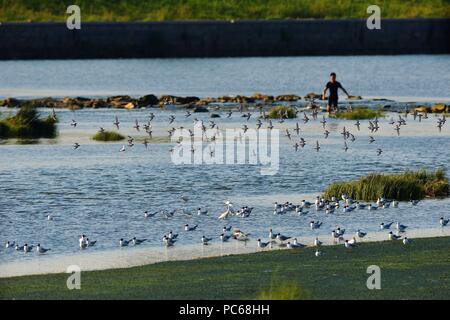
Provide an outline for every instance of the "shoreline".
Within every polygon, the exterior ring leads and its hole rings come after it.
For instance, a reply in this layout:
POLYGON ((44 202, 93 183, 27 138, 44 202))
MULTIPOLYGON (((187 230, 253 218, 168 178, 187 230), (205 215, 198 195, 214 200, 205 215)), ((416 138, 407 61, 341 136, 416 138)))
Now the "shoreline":
MULTIPOLYGON (((200 244, 176 245, 172 248, 160 247, 142 247, 111 249, 94 252, 86 252, 74 254, 57 256, 38 256, 35 260, 12 262, 0 264, 0 278, 7 278, 37 275, 58 274, 65 273, 68 266, 75 265, 80 267, 82 271, 93 271, 117 269, 124 269, 160 263, 170 261, 179 261, 196 260, 208 258, 230 256, 253 253, 282 250, 290 250, 276 245, 271 249, 258 249, 255 238, 251 238, 247 244, 230 239, 230 243, 218 244, 216 241, 205 247, 200 244)), ((414 229, 402 234, 414 241, 415 238, 437 238, 450 236, 450 227, 426 229, 414 229)), ((363 240, 356 240, 360 243, 387 241, 388 230, 368 234, 363 240)), ((314 237, 297 236, 298 242, 312 248, 314 237)), ((326 247, 335 245, 330 236, 323 236, 318 238, 323 242, 324 252, 326 247)), ((351 239, 354 234, 348 234, 344 238, 351 239)))

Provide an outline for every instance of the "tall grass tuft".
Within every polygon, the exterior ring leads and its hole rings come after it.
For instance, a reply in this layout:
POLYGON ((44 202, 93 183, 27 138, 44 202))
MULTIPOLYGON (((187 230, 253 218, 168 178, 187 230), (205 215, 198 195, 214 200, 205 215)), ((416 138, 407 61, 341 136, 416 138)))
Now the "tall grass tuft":
POLYGON ((384 117, 383 112, 379 110, 373 110, 366 107, 357 107, 359 108, 355 108, 351 111, 349 111, 339 112, 331 116, 339 119, 354 120, 363 120, 384 117))
POLYGON ((282 118, 287 119, 296 118, 296 113, 294 109, 290 107, 286 106, 275 106, 270 109, 268 113, 268 118, 273 119, 280 119, 282 118))
POLYGON ((399 174, 381 174, 373 173, 354 181, 344 182, 336 182, 327 187, 324 193, 324 197, 329 198, 333 196, 339 197, 344 194, 356 200, 370 201, 382 197, 403 201, 413 199, 422 199, 426 197, 445 197, 449 195, 449 182, 443 169, 438 169, 435 171, 428 171, 424 170, 414 171, 410 171, 399 174))
POLYGON ((294 281, 274 284, 276 283, 273 280, 270 288, 261 291, 258 295, 257 299, 260 300, 302 300, 309 299, 309 294, 294 281))
POLYGON ((0 120, 0 138, 5 139, 11 138, 28 139, 51 138, 55 138, 57 135, 57 129, 56 127, 57 119, 50 116, 42 120, 39 113, 35 108, 29 107, 22 107, 15 116, 0 120))
POLYGON ((99 130, 92 138, 93 140, 98 141, 105 141, 103 142, 110 141, 120 141, 125 139, 126 138, 122 135, 116 132, 109 131, 105 131, 101 132, 99 130))

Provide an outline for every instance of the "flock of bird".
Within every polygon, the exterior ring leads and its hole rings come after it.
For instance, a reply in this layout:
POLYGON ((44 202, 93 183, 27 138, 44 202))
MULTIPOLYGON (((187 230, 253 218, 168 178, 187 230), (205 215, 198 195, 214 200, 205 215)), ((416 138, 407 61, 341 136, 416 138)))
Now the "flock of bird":
MULTIPOLYGON (((199 126, 202 131, 202 140, 214 142, 220 133, 220 129, 215 120, 210 119, 208 123, 195 117, 194 122, 194 126, 199 126), (215 129, 215 132, 207 132, 208 129, 215 129)), ((284 128, 285 136, 291 141, 295 151, 305 147, 308 142, 302 137, 300 137, 301 128, 298 120, 293 128, 284 128), (296 142, 293 132, 299 138, 296 142)), ((136 118, 133 128, 137 133, 141 133, 141 127, 145 131, 146 135, 142 143, 148 149, 149 139, 153 139, 153 131, 152 122, 156 117, 155 113, 150 112, 147 120, 142 126, 136 118)), ((312 102, 309 109, 311 110, 309 114, 304 110, 293 107, 296 119, 299 115, 304 126, 311 121, 317 121, 319 116, 319 108, 312 102)), ((404 113, 398 113, 398 119, 396 120, 392 117, 388 123, 399 136, 402 127, 407 125, 407 118, 411 113, 407 108, 404 113)), ((266 127, 269 131, 275 128, 273 121, 268 117, 264 110, 260 107, 259 116, 257 116, 255 129, 258 130, 264 126, 263 120, 267 123, 266 127)), ((343 149, 346 153, 349 149, 349 142, 356 142, 356 132, 344 126, 340 133, 344 140, 343 149)), ((368 120, 368 128, 372 135, 369 136, 368 143, 371 144, 375 142, 374 134, 380 130, 380 122, 377 117, 372 120, 368 120)), ((244 118, 246 122, 242 125, 240 136, 242 138, 250 128, 248 124, 252 116, 256 117, 250 112, 243 112, 242 107, 240 109, 240 117, 244 118)), ((167 131, 169 139, 177 129, 181 130, 186 129, 182 126, 177 127, 172 126, 176 119, 175 115, 169 115, 167 120, 170 127, 167 131)), ((324 114, 320 122, 323 128, 324 139, 328 139, 331 133, 327 125, 328 121, 324 114)), ((428 114, 412 110, 412 117, 413 121, 422 122, 422 119, 428 119, 428 114)), ((280 111, 277 117, 279 123, 283 123, 290 117, 286 108, 284 111, 280 111)), ((444 113, 442 116, 437 118, 437 126, 440 133, 446 121, 446 117, 444 113)), ((313 149, 319 152, 322 147, 320 142, 317 140, 312 142, 313 149)), ((135 139, 128 135, 127 144, 128 148, 133 148, 135 139)), ((363 124, 360 120, 356 120, 354 124, 356 131, 360 131, 363 124)), ((120 131, 121 123, 116 115, 113 126, 120 131)), ((193 113, 187 109, 183 117, 187 118, 191 117, 193 113)), ((233 110, 226 111, 226 118, 230 118, 234 114, 233 110)), ((383 154, 383 149, 379 146, 375 152, 379 156, 383 154)), ((194 137, 194 131, 191 129, 187 129, 191 138, 194 137)), ((126 145, 122 145, 119 151, 124 152, 127 150, 126 145)), ((76 127, 78 123, 72 118, 71 126, 76 127)), ((73 148, 78 149, 81 145, 75 141, 73 148)), ((179 137, 176 147, 179 147, 183 138, 179 137)), ((195 147, 191 147, 191 153, 196 152, 195 147)), ((99 132, 105 132, 104 128, 100 127, 99 132)), ((169 151, 171 152, 175 151, 173 147, 169 151)), ((211 149, 211 156, 215 152, 211 149)))
MULTIPOLYGON (((345 213, 355 210, 367 210, 371 211, 379 209, 398 208, 399 201, 379 198, 375 204, 356 201, 343 194, 340 199, 333 197, 329 200, 317 196, 314 203, 304 200, 297 205, 290 202, 280 203, 274 202, 273 215, 281 215, 292 213, 299 215, 307 215, 310 211, 323 212, 327 215, 331 214, 340 209, 345 213)), ((224 225, 219 236, 211 236, 199 235, 199 244, 204 246, 209 245, 216 239, 222 244, 233 239, 246 243, 251 240, 251 234, 229 225, 224 225)), ((268 241, 264 242, 261 238, 257 238, 257 247, 262 249, 277 246, 281 248, 293 249, 306 247, 306 244, 299 243, 296 237, 275 233, 271 227, 268 234, 268 241)), ((346 248, 350 249, 356 246, 359 241, 368 235, 359 228, 351 238, 345 239, 346 230, 340 227, 331 230, 331 238, 333 244, 343 243, 346 248)), ((393 222, 381 222, 378 227, 382 231, 389 231, 386 238, 393 241, 401 239, 404 245, 411 244, 411 239, 403 235, 409 226, 393 222), (395 228, 395 234, 391 229, 395 228)), ((244 206, 236 210, 233 209, 233 204, 229 201, 225 201, 225 212, 219 214, 218 219, 223 221, 232 217, 240 217, 245 218, 249 217, 253 209, 252 207, 244 206)), ((29 253, 33 251, 39 254, 45 254, 51 249, 42 247, 39 243, 35 246, 27 244, 21 245, 15 241, 7 241, 5 247, 20 252, 29 253)), ((141 245, 149 239, 134 237, 130 239, 118 239, 118 246, 121 248, 141 245)), ((178 240, 179 234, 171 230, 166 234, 162 235, 161 240, 162 244, 167 247, 173 247, 178 240)), ((158 215, 162 216, 167 219, 173 217, 178 210, 169 211, 164 210, 151 213, 144 211, 144 219, 151 219, 158 215)), ((97 241, 92 241, 84 234, 79 236, 79 249, 84 250, 96 245, 97 241)), ((199 208, 194 212, 181 209, 180 213, 187 216, 201 215, 208 215, 208 210, 199 208)), ((184 224, 183 233, 196 232, 199 225, 184 224)), ((311 230, 320 229, 323 223, 317 220, 310 220, 309 225, 311 230)), ((450 219, 445 219, 441 217, 438 224, 442 227, 446 227, 449 223, 450 219)), ((323 242, 316 237, 311 246, 318 247, 322 246, 323 242)), ((410 204, 415 207, 420 201, 411 199, 410 204)), ((320 256, 324 253, 317 248, 314 255, 320 256)), ((48 215, 46 220, 53 221, 53 216, 48 215)), ((182 196, 183 201, 188 202, 188 197, 182 196)))
MULTIPOLYGON (((304 200, 298 206, 288 202, 283 204, 275 203, 273 214, 284 214, 290 212, 300 215, 307 215, 310 210, 323 211, 327 214, 331 214, 342 207, 342 212, 350 212, 354 210, 376 210, 380 208, 398 207, 399 203, 395 200, 378 199, 376 204, 363 204, 342 194, 342 199, 333 198, 328 200, 317 197, 314 204, 304 200)), ((280 247, 295 248, 304 247, 296 239, 279 233, 275 234, 270 228, 269 235, 269 241, 264 242, 260 239, 256 240, 259 248, 270 247, 277 242, 280 247)), ((195 118, 193 123, 200 126, 202 130, 202 138, 213 142, 219 132, 219 126, 214 120, 210 120, 208 125, 202 120, 195 118), (215 133, 209 136, 206 135, 208 129, 215 129, 215 133)), ((285 128, 285 136, 292 142, 296 151, 307 146, 306 140, 300 136, 301 129, 298 120, 292 129, 285 128), (298 136, 299 140, 294 142, 294 133, 298 136)), ((248 242, 250 234, 237 229, 232 230, 230 226, 224 226, 218 238, 222 242, 226 242, 231 239, 248 242)), ((226 201, 226 210, 217 217, 222 221, 234 216, 246 218, 251 215, 253 208, 245 206, 237 210, 233 210, 231 201, 226 201)), ((356 238, 363 239, 367 234, 358 229, 355 236, 350 239, 344 240, 345 229, 337 228, 331 232, 333 241, 344 241, 345 247, 350 248, 356 246, 356 238)), ((141 125, 138 120, 135 120, 133 129, 140 133, 142 128, 148 136, 143 142, 146 148, 153 134, 152 123, 156 116, 153 112, 150 112, 147 121, 141 125)), ((22 246, 15 242, 7 241, 6 247, 27 253, 34 251, 41 254, 48 252, 50 248, 43 248, 39 243, 35 246, 26 243, 22 246)), ((319 119, 319 109, 313 105, 309 115, 304 111, 295 108, 295 115, 302 114, 303 125, 319 119)), ((388 122, 399 135, 402 127, 407 125, 407 119, 410 113, 407 109, 404 114, 399 113, 397 121, 393 118, 388 122)), ((271 130, 275 127, 273 121, 267 117, 264 110, 260 109, 260 115, 256 121, 256 130, 260 129, 266 123, 267 129, 271 130)), ((344 142, 344 152, 350 148, 348 142, 354 142, 356 138, 355 133, 344 126, 341 132, 344 142)), ((119 247, 136 246, 146 242, 146 238, 141 239, 134 237, 130 239, 121 238, 118 242, 119 247)), ((170 231, 162 236, 162 243, 168 247, 172 247, 177 242, 179 234, 170 231)), ((177 210, 170 211, 164 210, 151 213, 144 211, 144 218, 148 219, 158 215, 168 218, 174 217, 177 210)), ((96 245, 97 241, 90 241, 86 235, 79 235, 79 247, 84 250, 96 245)), ((408 227, 396 222, 397 235, 390 231, 388 235, 388 240, 396 240, 403 237, 397 233, 403 233, 408 227)), ((246 120, 242 127, 242 133, 245 134, 249 128, 248 124, 253 114, 249 112, 244 113, 241 106, 239 115, 246 120)), ((380 120, 376 118, 368 121, 368 128, 373 135, 380 129, 380 120)), ((328 139, 330 132, 327 126, 328 120, 324 115, 320 121, 323 129, 324 138, 328 139)), ((420 122, 428 117, 427 113, 412 112, 412 119, 420 122)), ((199 241, 202 245, 208 245, 212 243, 214 238, 202 235, 199 241)), ((312 230, 321 228, 322 222, 311 220, 309 226, 312 230)), ((198 225, 184 225, 184 232, 196 232, 198 225)), ((445 115, 437 119, 437 127, 441 130, 446 121, 445 115)), ((279 123, 284 123, 288 117, 288 112, 279 113, 279 123)), ((394 222, 380 224, 380 230, 389 230, 394 222)), ((113 125, 118 131, 121 127, 121 122, 116 115, 113 125)), ((360 131, 363 123, 358 120, 354 123, 355 131, 360 131)), ((317 139, 312 146, 318 153, 322 147, 317 139)), ((128 135, 128 148, 133 148, 135 139, 128 135)), ((179 212, 187 217, 195 214, 182 208, 179 212)), ((167 120, 170 127, 176 120, 175 115, 170 115, 167 120)), ((439 223, 444 228, 450 221, 441 217, 439 223)), ((208 211, 198 207, 197 215, 207 215, 208 211)), ((168 131, 169 138, 178 129, 172 126, 168 131)), ((186 109, 184 117, 188 118, 192 116, 192 112, 186 109)), ((232 117, 234 111, 230 110, 225 113, 227 118, 232 117)), ((69 125, 75 128, 79 123, 73 119, 69 125)), ((372 144, 377 140, 370 134, 368 142, 372 144)), ((313 241, 316 247, 323 243, 317 238, 313 241)), ((411 240, 404 236, 403 243, 408 245, 411 240)), ((380 147, 376 149, 377 155, 381 155, 383 151, 380 147)), ((80 143, 75 143, 72 148, 77 149, 81 147, 80 143)), ((124 152, 128 149, 124 144, 119 152, 124 152)), ((189 136, 194 137, 194 132, 188 128, 189 136)), ((411 205, 417 205, 419 201, 411 200, 411 205)), ((48 215, 47 220, 52 221, 54 216, 48 215)), ((105 128, 101 127, 99 132, 105 132, 105 128)), ((316 251, 316 255, 321 255, 321 251, 316 251)), ((57 118, 54 110, 53 117, 57 118)), ((183 201, 189 200, 184 196, 183 201)), ((169 150, 173 153, 173 147, 169 150)), ((180 129, 185 129, 181 125, 180 129)))

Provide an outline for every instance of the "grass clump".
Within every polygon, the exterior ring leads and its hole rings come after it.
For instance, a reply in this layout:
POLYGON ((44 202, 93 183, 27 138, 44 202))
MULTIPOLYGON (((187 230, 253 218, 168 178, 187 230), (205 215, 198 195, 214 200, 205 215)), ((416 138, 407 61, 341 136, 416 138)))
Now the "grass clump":
POLYGON ((325 198, 330 198, 334 196, 340 197, 341 195, 345 194, 354 199, 368 201, 382 197, 404 201, 412 199, 422 199, 426 197, 445 197, 449 195, 449 182, 445 175, 445 172, 441 169, 434 171, 418 170, 420 171, 410 171, 399 174, 378 174, 374 173, 354 181, 344 182, 336 182, 327 187, 324 193, 325 198))
POLYGON ((57 129, 56 127, 57 119, 49 115, 46 119, 41 119, 39 113, 35 108, 29 107, 22 107, 15 116, 10 117, 0 120, 0 139, 6 139, 13 138, 26 139, 55 138, 57 135, 57 129))
POLYGON ((310 298, 306 291, 302 288, 295 282, 291 281, 292 282, 287 282, 275 284, 273 281, 271 285, 267 290, 263 290, 258 294, 257 299, 260 300, 304 300, 310 298))
POLYGON ((384 116, 382 111, 380 110, 373 110, 366 107, 360 107, 354 109, 350 111, 339 112, 332 116, 338 119, 353 120, 364 120, 373 119, 377 117, 379 118, 384 116))
POLYGON ((294 109, 290 107, 286 106, 275 106, 270 109, 268 114, 268 118, 271 119, 287 119, 296 118, 296 113, 294 109))
POLYGON ((105 141, 103 142, 112 141, 120 141, 125 139, 126 138, 122 135, 116 132, 108 131, 98 131, 92 138, 93 140, 98 141, 105 141))

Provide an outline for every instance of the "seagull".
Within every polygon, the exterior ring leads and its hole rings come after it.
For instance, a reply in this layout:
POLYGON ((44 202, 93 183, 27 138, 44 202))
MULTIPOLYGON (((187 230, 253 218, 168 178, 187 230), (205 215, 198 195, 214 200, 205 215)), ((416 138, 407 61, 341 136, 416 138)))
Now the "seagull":
POLYGON ((279 232, 276 237, 276 239, 282 242, 287 240, 293 237, 288 237, 280 234, 279 232))
POLYGON ((404 232, 406 230, 407 226, 403 225, 398 222, 396 224, 396 229, 401 232, 404 232))
POLYGON ((314 241, 314 246, 318 247, 322 245, 322 241, 319 240, 317 236, 314 241))
POLYGON ((390 229, 390 228, 393 223, 394 222, 391 222, 387 224, 386 225, 383 221, 380 225, 380 229, 390 229))
POLYGON ((154 216, 159 212, 157 211, 153 213, 148 213, 148 211, 145 211, 144 214, 144 218, 149 218, 154 216))
POLYGON ((175 118, 175 116, 171 115, 169 118, 169 124, 172 124, 174 122, 175 118))
POLYGON ((223 233, 231 231, 232 226, 227 226, 229 227, 225 226, 224 226, 222 230, 223 232, 223 233))
POLYGON ((352 248, 356 245, 353 243, 349 242, 349 240, 345 240, 344 247, 350 249, 352 248))
POLYGON ((17 243, 15 246, 15 250, 18 251, 23 251, 24 247, 25 246, 19 246, 17 243))
POLYGON ((358 131, 360 131, 360 122, 358 119, 355 124, 356 128, 357 126, 358 131))
POLYGON ((306 246, 300 243, 298 243, 297 238, 294 238, 293 243, 288 242, 287 244, 287 248, 292 249, 305 247, 306 246))
POLYGON ((220 240, 223 242, 227 242, 231 237, 230 235, 225 235, 223 232, 220 236, 220 240))
POLYGON ((50 250, 52 249, 46 249, 40 246, 39 242, 36 247, 36 251, 37 253, 41 253, 41 254, 45 253, 50 250))
POLYGON ((324 138, 327 139, 330 133, 328 130, 325 130, 324 133, 324 138))
POLYGON ((74 143, 73 147, 75 150, 79 148, 80 146, 80 144, 76 142, 77 143, 74 143))
POLYGON ((195 225, 191 227, 190 228, 188 224, 186 224, 184 228, 186 232, 187 231, 192 231, 197 230, 195 229, 199 226, 197 225, 195 225))
POLYGON ((388 235, 388 239, 391 240, 397 240, 401 238, 401 236, 398 236, 392 233, 394 232, 390 231, 388 235))
POLYGON ((441 217, 439 222, 442 227, 447 226, 448 222, 449 224, 450 219, 445 219, 442 217, 441 217))
POLYGON ((73 126, 75 128, 77 126, 77 122, 73 119, 72 118, 71 126, 73 126))
POLYGON ((87 247, 91 247, 95 245, 97 241, 90 241, 89 238, 86 238, 85 242, 86 246, 87 247))
POLYGON ((28 245, 26 242, 23 247, 23 251, 26 253, 31 252, 33 248, 33 245, 29 246, 28 245))
POLYGON ((188 110, 186 110, 185 116, 186 118, 192 115, 192 113, 188 110))
POLYGON ((382 153, 383 152, 381 148, 378 148, 377 150, 377 154, 379 157, 382 153))
POLYGON ((406 236, 403 240, 403 244, 406 245, 410 244, 411 242, 412 241, 408 238, 406 236))
POLYGON ((138 239, 135 237, 134 236, 131 240, 132 245, 139 245, 148 240, 146 239, 138 239))
POLYGON ((173 246, 176 241, 176 240, 171 239, 169 238, 165 235, 164 234, 163 241, 165 243, 166 247, 168 247, 173 246))
POLYGON ((415 206, 421 201, 419 200, 412 200, 411 198, 410 203, 414 206, 415 206))
POLYGON ((126 150, 126 148, 124 144, 119 151, 120 152, 125 152, 126 150))
POLYGON ((199 215, 206 215, 208 212, 208 210, 203 210, 202 212, 201 208, 198 208, 197 213, 199 215))
POLYGON ((119 241, 119 246, 121 247, 128 246, 128 245, 130 241, 126 240, 125 241, 122 237, 119 241))
POLYGON ((316 250, 315 252, 315 256, 318 257, 319 257, 323 255, 323 252, 319 250, 316 250))
POLYGON ((259 249, 260 248, 264 248, 268 246, 269 242, 262 242, 261 239, 259 239, 257 240, 258 244, 259 249))
POLYGON ((359 230, 361 229, 358 229, 357 233, 356 231, 356 236, 360 238, 362 238, 366 236, 368 234, 359 230))
POLYGON ((315 222, 314 220, 310 222, 310 227, 313 231, 313 229, 317 229, 320 228, 321 224, 322 226, 322 222, 316 221, 315 222))
POLYGON ((207 245, 209 244, 208 242, 212 240, 211 238, 207 238, 203 235, 201 239, 201 241, 203 245, 207 245))
POLYGON ((13 248, 15 245, 15 241, 12 242, 8 241, 7 241, 5 245, 5 248, 13 248))
POLYGON ((227 114, 227 118, 230 118, 233 112, 231 111, 233 110, 229 110, 227 114))
POLYGON ((53 219, 53 216, 50 214, 47 215, 47 220, 50 221, 54 220, 53 219))
POLYGON ((188 202, 189 200, 187 196, 183 195, 179 198, 181 198, 181 200, 185 201, 183 202, 188 202))
POLYGON ((369 143, 372 143, 376 141, 373 137, 374 136, 369 136, 369 143))

